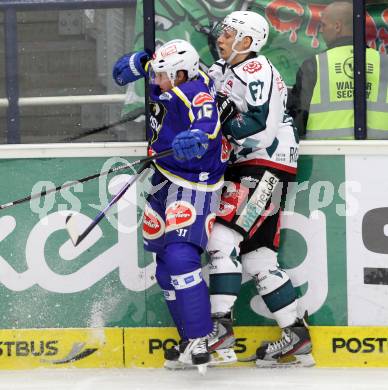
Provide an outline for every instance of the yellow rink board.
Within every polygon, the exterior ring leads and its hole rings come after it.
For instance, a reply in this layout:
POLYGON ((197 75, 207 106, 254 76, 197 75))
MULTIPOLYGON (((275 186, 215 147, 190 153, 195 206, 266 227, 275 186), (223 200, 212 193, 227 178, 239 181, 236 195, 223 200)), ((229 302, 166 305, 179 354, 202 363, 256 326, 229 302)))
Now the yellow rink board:
MULTIPOLYGON (((313 343, 313 354, 317 367, 388 367, 388 327, 331 327, 311 326, 310 331, 313 343)), ((125 357, 126 367, 163 367, 163 347, 171 347, 178 338, 175 329, 169 328, 134 328, 125 330, 125 357)), ((262 341, 276 339, 281 334, 277 327, 235 327, 235 335, 237 339, 235 350, 238 358, 247 357, 253 354, 262 341)), ((241 366, 254 363, 237 363, 241 366)))
MULTIPOLYGON (((61 367, 100 368, 107 367, 111 368, 136 367, 158 368, 163 366, 163 348, 169 348, 179 340, 176 330, 171 328, 95 328, 93 329, 54 329, 0 330, 0 369, 26 369, 42 367, 51 368, 61 367)), ((311 326, 310 330, 313 342, 313 354, 318 367, 388 367, 388 327, 331 327, 311 326)), ((237 340, 235 350, 238 358, 247 357, 254 353, 256 348, 263 340, 273 340, 279 337, 280 331, 275 327, 259 327, 235 327, 235 333, 237 340)), ((255 363, 237 363, 237 365, 252 365, 255 363)))
POLYGON ((77 367, 84 368, 123 367, 123 329, 117 328, 97 328, 93 329, 40 329, 18 330, 0 330, 0 369, 26 369, 42 367, 50 368, 77 367))

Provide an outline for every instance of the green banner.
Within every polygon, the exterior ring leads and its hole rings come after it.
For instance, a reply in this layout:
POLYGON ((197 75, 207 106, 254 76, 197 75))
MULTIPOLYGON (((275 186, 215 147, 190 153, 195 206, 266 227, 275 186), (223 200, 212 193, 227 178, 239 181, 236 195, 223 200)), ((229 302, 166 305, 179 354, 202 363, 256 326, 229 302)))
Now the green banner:
MULTIPOLYGON (((65 230, 64 219, 69 210, 78 211, 92 219, 112 196, 108 189, 109 178, 104 177, 100 181, 94 180, 0 212, 0 264, 1 328, 74 327, 118 326, 143 326, 148 323, 157 325, 160 317, 167 324, 167 314, 153 276, 154 267, 146 267, 153 261, 150 254, 144 255, 136 225, 140 218, 144 198, 139 197, 139 207, 124 208, 122 201, 108 219, 104 219, 91 235, 97 242, 80 245, 76 251, 71 245, 65 230), (134 223, 135 229, 128 228, 121 233, 116 230, 117 223, 134 223)), ((0 160, 0 197, 3 203, 33 193, 100 171, 109 169, 117 159, 87 158, 76 158, 52 159, 43 159, 0 160), (4 183, 14 183, 10 187, 4 183)))
MULTIPOLYGON (((65 230, 65 220, 68 213, 79 212, 84 220, 85 227, 129 178, 128 173, 88 182, 34 201, 0 211, 0 264, 1 328, 72 327, 122 327, 167 326, 172 325, 164 300, 155 280, 155 266, 152 255, 143 251, 141 232, 142 211, 149 181, 137 182, 112 211, 78 248, 73 247, 65 230)), ((344 156, 301 156, 299 183, 289 198, 282 231, 283 246, 280 255, 281 266, 288 269, 300 297, 301 311, 308 309, 312 325, 347 325, 346 270, 346 235, 345 217, 337 214, 345 204, 342 185, 345 179, 344 156), (331 196, 330 203, 325 199, 331 196)), ((115 164, 134 159, 78 158, 49 158, 41 159, 0 160, 0 183, 13 182, 13 186, 2 185, 0 191, 2 203, 42 190, 95 172, 107 170, 115 164)), ((274 324, 250 281, 244 279, 244 285, 235 310, 237 325, 274 324)))
MULTIPOLYGON (((319 31, 320 23, 320 14, 330 0, 323 0, 318 2, 301 0, 255 0, 251 1, 241 0, 157 0, 155 3, 156 47, 170 40, 178 38, 189 40, 198 51, 204 68, 211 66, 218 57, 215 45, 215 40, 210 33, 215 23, 221 20, 230 12, 242 9, 253 9, 266 17, 270 26, 269 40, 261 52, 271 60, 281 73, 288 87, 294 85, 297 69, 306 58, 327 49, 319 31)), ((366 34, 368 45, 386 55, 388 48, 388 4, 367 4, 366 34)), ((128 100, 122 113, 127 113, 144 105, 144 82, 137 82, 129 86, 128 100)), ((143 20, 142 1, 138 1, 136 20, 134 46, 135 50, 143 49, 143 20)))

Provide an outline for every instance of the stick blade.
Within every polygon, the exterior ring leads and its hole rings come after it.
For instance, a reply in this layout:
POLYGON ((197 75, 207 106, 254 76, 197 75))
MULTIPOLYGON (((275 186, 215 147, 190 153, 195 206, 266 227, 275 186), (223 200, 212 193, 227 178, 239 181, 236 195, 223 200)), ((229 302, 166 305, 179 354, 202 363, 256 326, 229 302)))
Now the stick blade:
POLYGON ((66 228, 70 238, 72 242, 75 247, 79 244, 80 240, 80 238, 79 223, 78 225, 76 214, 71 214, 66 217, 66 228))

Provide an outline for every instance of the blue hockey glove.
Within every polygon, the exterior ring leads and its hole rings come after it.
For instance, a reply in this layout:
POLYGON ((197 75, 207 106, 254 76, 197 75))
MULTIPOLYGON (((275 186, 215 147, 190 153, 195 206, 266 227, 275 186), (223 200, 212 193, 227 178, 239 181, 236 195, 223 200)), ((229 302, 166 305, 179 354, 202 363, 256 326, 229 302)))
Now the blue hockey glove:
POLYGON ((118 85, 122 86, 135 81, 143 77, 147 77, 147 72, 145 71, 145 67, 146 63, 150 58, 149 54, 145 51, 136 52, 127 54, 118 59, 114 65, 112 74, 114 79, 118 85))
POLYGON ((176 135, 172 143, 172 147, 174 152, 174 157, 178 160, 190 160, 196 157, 200 158, 204 155, 207 150, 209 141, 207 134, 202 131, 197 129, 186 131, 180 133, 176 135))

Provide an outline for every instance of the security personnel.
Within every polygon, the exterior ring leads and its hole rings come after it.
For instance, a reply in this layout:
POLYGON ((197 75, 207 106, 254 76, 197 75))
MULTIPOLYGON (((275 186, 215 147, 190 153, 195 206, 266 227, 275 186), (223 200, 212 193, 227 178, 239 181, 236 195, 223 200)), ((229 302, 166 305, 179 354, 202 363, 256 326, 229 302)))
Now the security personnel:
MULTIPOLYGON (((307 139, 354 139, 354 111, 353 100, 354 90, 353 67, 353 55, 352 20, 353 10, 352 3, 344 1, 336 1, 327 6, 322 13, 321 26, 321 32, 326 43, 328 50, 304 61, 297 74, 296 83, 292 89, 288 103, 289 113, 293 116, 300 135, 307 139)), ((367 135, 369 139, 388 139, 388 57, 380 55, 378 51, 368 48, 366 54, 367 135)))

